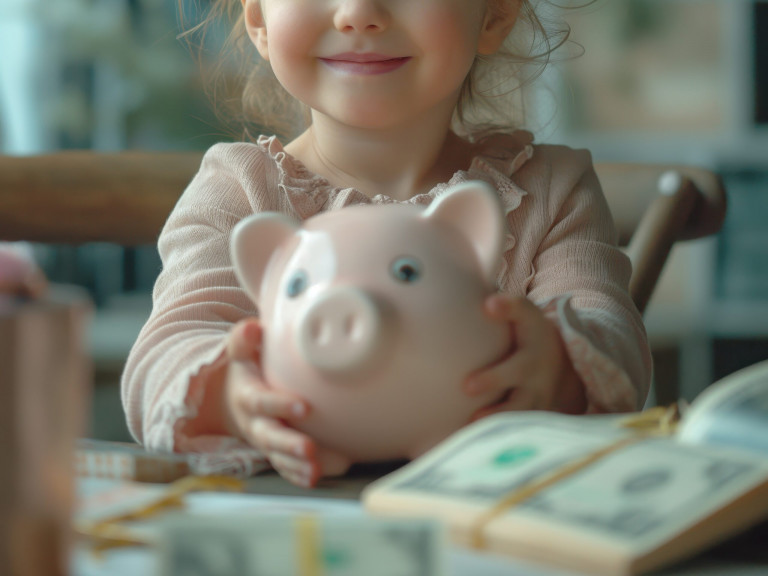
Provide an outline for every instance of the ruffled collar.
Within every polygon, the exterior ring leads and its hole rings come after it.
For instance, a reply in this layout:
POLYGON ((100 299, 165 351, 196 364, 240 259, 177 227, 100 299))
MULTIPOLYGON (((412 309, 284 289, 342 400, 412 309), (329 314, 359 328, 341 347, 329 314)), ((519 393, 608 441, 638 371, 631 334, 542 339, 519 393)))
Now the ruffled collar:
MULTIPOLYGON (((278 186, 300 219, 305 220, 325 210, 341 208, 352 204, 383 204, 396 203, 426 205, 450 187, 471 180, 482 180, 487 182, 498 192, 507 222, 509 214, 518 208, 527 192, 519 187, 512 179, 512 175, 528 162, 534 152, 533 135, 526 131, 517 131, 508 135, 495 135, 483 140, 477 144, 478 153, 474 156, 468 169, 457 171, 448 182, 440 183, 427 193, 422 193, 402 202, 385 195, 378 195, 372 198, 353 188, 343 188, 334 186, 323 177, 309 170, 301 161, 287 153, 275 136, 260 136, 256 144, 273 160, 279 171, 278 186)), ((508 224, 502 246, 503 254, 497 276, 497 286, 502 287, 509 266, 507 254, 512 251, 517 241, 508 224)))
POLYGON ((278 186, 301 220, 309 218, 331 207, 341 207, 354 204, 379 204, 400 203, 426 205, 451 186, 471 180, 482 180, 488 182, 498 192, 506 214, 517 208, 526 193, 510 177, 533 156, 533 135, 526 131, 517 131, 510 135, 492 137, 478 144, 479 153, 473 158, 468 169, 457 171, 449 181, 437 185, 427 193, 419 194, 405 201, 399 201, 385 195, 377 195, 371 198, 354 188, 345 188, 334 186, 323 177, 309 170, 301 161, 287 153, 276 136, 259 136, 256 143, 274 162, 279 172, 278 186))

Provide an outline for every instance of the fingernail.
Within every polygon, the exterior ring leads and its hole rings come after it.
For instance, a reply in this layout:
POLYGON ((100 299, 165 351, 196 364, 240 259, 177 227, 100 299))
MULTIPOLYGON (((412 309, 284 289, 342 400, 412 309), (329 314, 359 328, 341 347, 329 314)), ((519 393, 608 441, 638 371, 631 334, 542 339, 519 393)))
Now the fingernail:
POLYGON ((311 477, 302 475, 300 476, 299 477, 299 483, 302 487, 306 488, 310 488, 311 486, 311 477))
POLYGON ((489 311, 493 313, 497 313, 503 310, 505 305, 505 302, 503 298, 497 295, 493 295, 495 296, 490 297, 487 302, 489 311))
POLYGON ((306 452, 305 447, 303 443, 300 443, 293 447, 293 454, 299 457, 304 457, 306 456, 306 452))
POLYGON ((310 464, 306 473, 302 475, 305 479, 307 487, 312 487, 318 478, 318 474, 314 466, 310 464))
POLYGON ((249 341, 253 342, 258 339, 258 327, 252 324, 248 324, 245 329, 245 336, 249 341))
POLYGON ((300 402, 297 402, 293 404, 291 408, 292 412, 295 416, 300 417, 304 416, 306 412, 306 408, 304 404, 300 402))

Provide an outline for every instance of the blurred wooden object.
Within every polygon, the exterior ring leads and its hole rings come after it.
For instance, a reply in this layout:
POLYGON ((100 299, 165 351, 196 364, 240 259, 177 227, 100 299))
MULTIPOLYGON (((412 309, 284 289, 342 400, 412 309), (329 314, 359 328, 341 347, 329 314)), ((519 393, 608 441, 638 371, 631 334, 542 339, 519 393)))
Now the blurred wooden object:
POLYGON ((634 267, 630 283, 630 293, 639 310, 644 312, 672 247, 676 241, 702 238, 720 231, 726 212, 726 193, 721 179, 711 171, 697 167, 651 164, 602 163, 595 166, 618 230, 620 245, 625 246, 634 267))
POLYGON ((84 333, 91 307, 87 294, 79 288, 60 287, 39 301, 24 301, 0 295, 0 470, 0 573, 4 576, 60 576, 68 573, 70 524, 74 495, 72 472, 74 438, 83 434, 90 395, 90 370, 84 347, 84 333))
POLYGON ((88 151, 65 151, 46 155, 23 157, 0 156, 0 240, 22 240, 45 243, 78 244, 95 241, 111 242, 128 246, 155 243, 164 222, 181 194, 198 169, 203 153, 122 152, 116 153, 96 153, 88 151))

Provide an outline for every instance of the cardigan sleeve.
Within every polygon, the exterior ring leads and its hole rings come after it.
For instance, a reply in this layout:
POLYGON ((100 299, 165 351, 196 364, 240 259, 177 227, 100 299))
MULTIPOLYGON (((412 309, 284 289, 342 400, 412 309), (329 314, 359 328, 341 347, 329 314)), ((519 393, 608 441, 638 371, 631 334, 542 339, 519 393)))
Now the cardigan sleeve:
POLYGON ((257 453, 232 437, 186 437, 182 431, 183 425, 194 419, 201 401, 207 375, 223 362, 226 337, 232 325, 242 319, 256 314, 255 306, 238 284, 229 257, 230 233, 236 222, 254 211, 252 196, 259 202, 270 204, 262 198, 270 193, 263 178, 259 180, 264 190, 255 194, 246 193, 243 183, 245 178, 259 173, 258 155, 243 154, 244 150, 233 145, 217 145, 206 154, 199 170, 167 220, 158 242, 163 267, 153 290, 153 309, 128 357, 121 383, 122 398, 130 432, 150 451, 219 452, 230 451, 239 464, 218 456, 219 469, 248 474, 261 459, 257 453))
POLYGON ((630 261, 617 245, 617 236, 611 215, 588 152, 553 146, 540 146, 533 157, 539 159, 525 166, 520 177, 530 196, 528 208, 516 216, 527 220, 517 224, 524 229, 532 222, 546 222, 520 239, 521 249, 531 266, 526 270, 525 289, 527 297, 538 304, 559 329, 571 360, 586 388, 589 412, 619 412, 642 408, 649 388, 652 362, 643 321, 628 292, 631 267, 630 261))

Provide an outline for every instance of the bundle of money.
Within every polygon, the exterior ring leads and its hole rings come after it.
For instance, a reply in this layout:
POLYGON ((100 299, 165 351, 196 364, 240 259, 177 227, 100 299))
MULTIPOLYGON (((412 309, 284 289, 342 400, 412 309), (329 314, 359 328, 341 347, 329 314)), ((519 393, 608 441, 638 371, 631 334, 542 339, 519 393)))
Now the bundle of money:
POLYGON ((175 481, 194 472, 190 462, 191 458, 187 455, 171 453, 150 453, 137 444, 89 439, 78 439, 75 457, 75 473, 79 476, 132 480, 140 482, 163 483, 175 481))
POLYGON ((573 417, 551 413, 503 413, 472 424, 415 461, 364 489, 362 499, 366 510, 383 515, 433 517, 446 523, 450 539, 456 544, 596 574, 637 574, 654 569, 691 554, 768 516, 768 461, 743 452, 684 444, 671 437, 648 435, 617 426, 615 417, 573 417))
POLYGON ((362 516, 327 516, 302 514, 226 515, 200 515, 180 514, 165 519, 161 524, 160 551, 160 574, 167 576, 351 576, 441 576, 445 574, 444 539, 440 526, 433 521, 416 519, 402 520, 385 519, 362 516))

